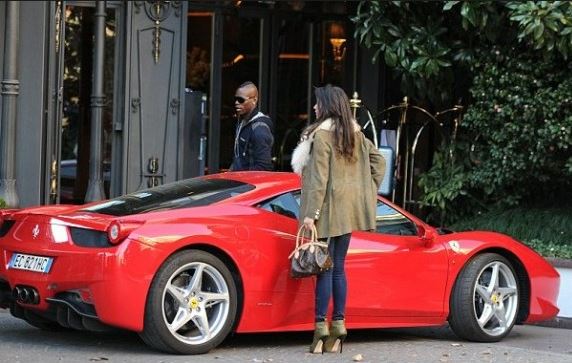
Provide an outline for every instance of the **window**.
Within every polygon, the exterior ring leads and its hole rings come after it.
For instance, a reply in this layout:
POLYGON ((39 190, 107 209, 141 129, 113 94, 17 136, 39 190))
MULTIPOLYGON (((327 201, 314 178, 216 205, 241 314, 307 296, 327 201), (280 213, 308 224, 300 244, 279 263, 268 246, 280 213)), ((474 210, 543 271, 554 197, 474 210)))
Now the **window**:
POLYGON ((376 219, 376 231, 379 233, 395 235, 412 236, 417 235, 417 228, 413 222, 396 210, 384 203, 378 200, 377 204, 376 219))
POLYGON ((254 189, 253 185, 231 180, 219 179, 189 179, 163 185, 153 188, 139 191, 123 196, 99 203, 83 210, 83 211, 118 216, 130 215, 154 211, 203 206, 211 204, 227 199, 254 189))
POLYGON ((292 218, 297 219, 299 214, 300 198, 300 191, 296 191, 294 192, 290 192, 283 194, 268 201, 264 202, 259 205, 260 208, 283 215, 292 218))
MULTIPOLYGON (((378 201, 376 215, 376 232, 384 234, 408 236, 417 236, 417 228, 415 224, 405 216, 385 203, 378 201)), ((258 207, 271 212, 277 213, 290 218, 298 219, 300 204, 300 190, 294 192, 290 192, 280 195, 262 203, 258 207)))

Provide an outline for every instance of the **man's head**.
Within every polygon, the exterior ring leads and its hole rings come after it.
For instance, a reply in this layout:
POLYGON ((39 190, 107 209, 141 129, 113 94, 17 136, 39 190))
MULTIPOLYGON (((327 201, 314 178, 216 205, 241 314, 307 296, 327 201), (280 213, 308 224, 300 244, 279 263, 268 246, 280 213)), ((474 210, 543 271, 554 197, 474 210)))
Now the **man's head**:
POLYGON ((236 113, 239 117, 243 117, 251 113, 253 109, 257 106, 258 96, 258 91, 256 86, 251 82, 245 82, 237 88, 234 98, 234 106, 236 113))

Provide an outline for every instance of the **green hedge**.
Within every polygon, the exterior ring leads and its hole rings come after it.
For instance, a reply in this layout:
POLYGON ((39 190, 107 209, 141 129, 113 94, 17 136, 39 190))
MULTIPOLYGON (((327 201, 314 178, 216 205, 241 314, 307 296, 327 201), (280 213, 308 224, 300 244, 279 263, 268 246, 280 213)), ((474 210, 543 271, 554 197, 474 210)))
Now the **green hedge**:
POLYGON ((521 241, 530 246, 545 257, 572 258, 572 209, 568 208, 515 208, 502 211, 491 212, 464 219, 452 225, 452 229, 459 231, 464 230, 490 230, 507 234, 521 241))
POLYGON ((466 113, 459 127, 457 143, 452 145, 454 158, 450 158, 449 146, 442 149, 435 155, 431 169, 420 177, 419 185, 423 190, 422 202, 440 214, 440 224, 451 224, 479 210, 483 212, 541 204, 551 201, 564 206, 563 200, 572 201, 572 62, 546 61, 538 54, 511 49, 492 48, 488 51, 480 51, 472 69, 475 76, 470 90, 472 97, 466 113))

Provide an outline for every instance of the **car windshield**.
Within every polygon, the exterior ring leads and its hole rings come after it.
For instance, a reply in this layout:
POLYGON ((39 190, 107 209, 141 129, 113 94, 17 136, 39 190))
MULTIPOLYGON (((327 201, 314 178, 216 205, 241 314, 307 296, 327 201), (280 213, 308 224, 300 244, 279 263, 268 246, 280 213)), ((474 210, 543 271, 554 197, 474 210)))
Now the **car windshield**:
POLYGON ((171 183, 133 193, 105 201, 91 206, 82 210, 83 211, 118 216, 124 216, 154 211, 203 206, 218 202, 254 189, 253 185, 233 180, 219 179, 202 179, 196 178, 171 183))

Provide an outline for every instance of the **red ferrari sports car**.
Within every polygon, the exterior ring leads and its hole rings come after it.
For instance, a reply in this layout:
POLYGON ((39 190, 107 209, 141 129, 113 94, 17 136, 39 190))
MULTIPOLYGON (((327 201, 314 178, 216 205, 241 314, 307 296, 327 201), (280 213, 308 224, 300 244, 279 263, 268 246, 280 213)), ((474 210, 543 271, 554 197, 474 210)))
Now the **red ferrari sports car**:
MULTIPOLYGON (((216 347, 232 332, 268 332, 313 330, 314 278, 294 279, 290 277, 288 255, 294 249, 300 196, 300 180, 296 174, 269 172, 234 172, 183 180, 101 202, 80 206, 62 205, 0 211, 0 307, 9 308, 12 314, 41 329, 103 330, 110 326, 136 331, 149 346, 168 352, 186 354, 204 353, 216 347)), ((500 340, 510 332, 514 324, 550 319, 557 314, 559 276, 555 269, 530 248, 508 236, 489 232, 454 232, 435 229, 380 197, 377 201, 377 231, 353 233, 346 264, 349 286, 346 322, 349 328, 375 328, 444 325, 447 321, 458 336, 469 340, 491 342, 500 340)))

